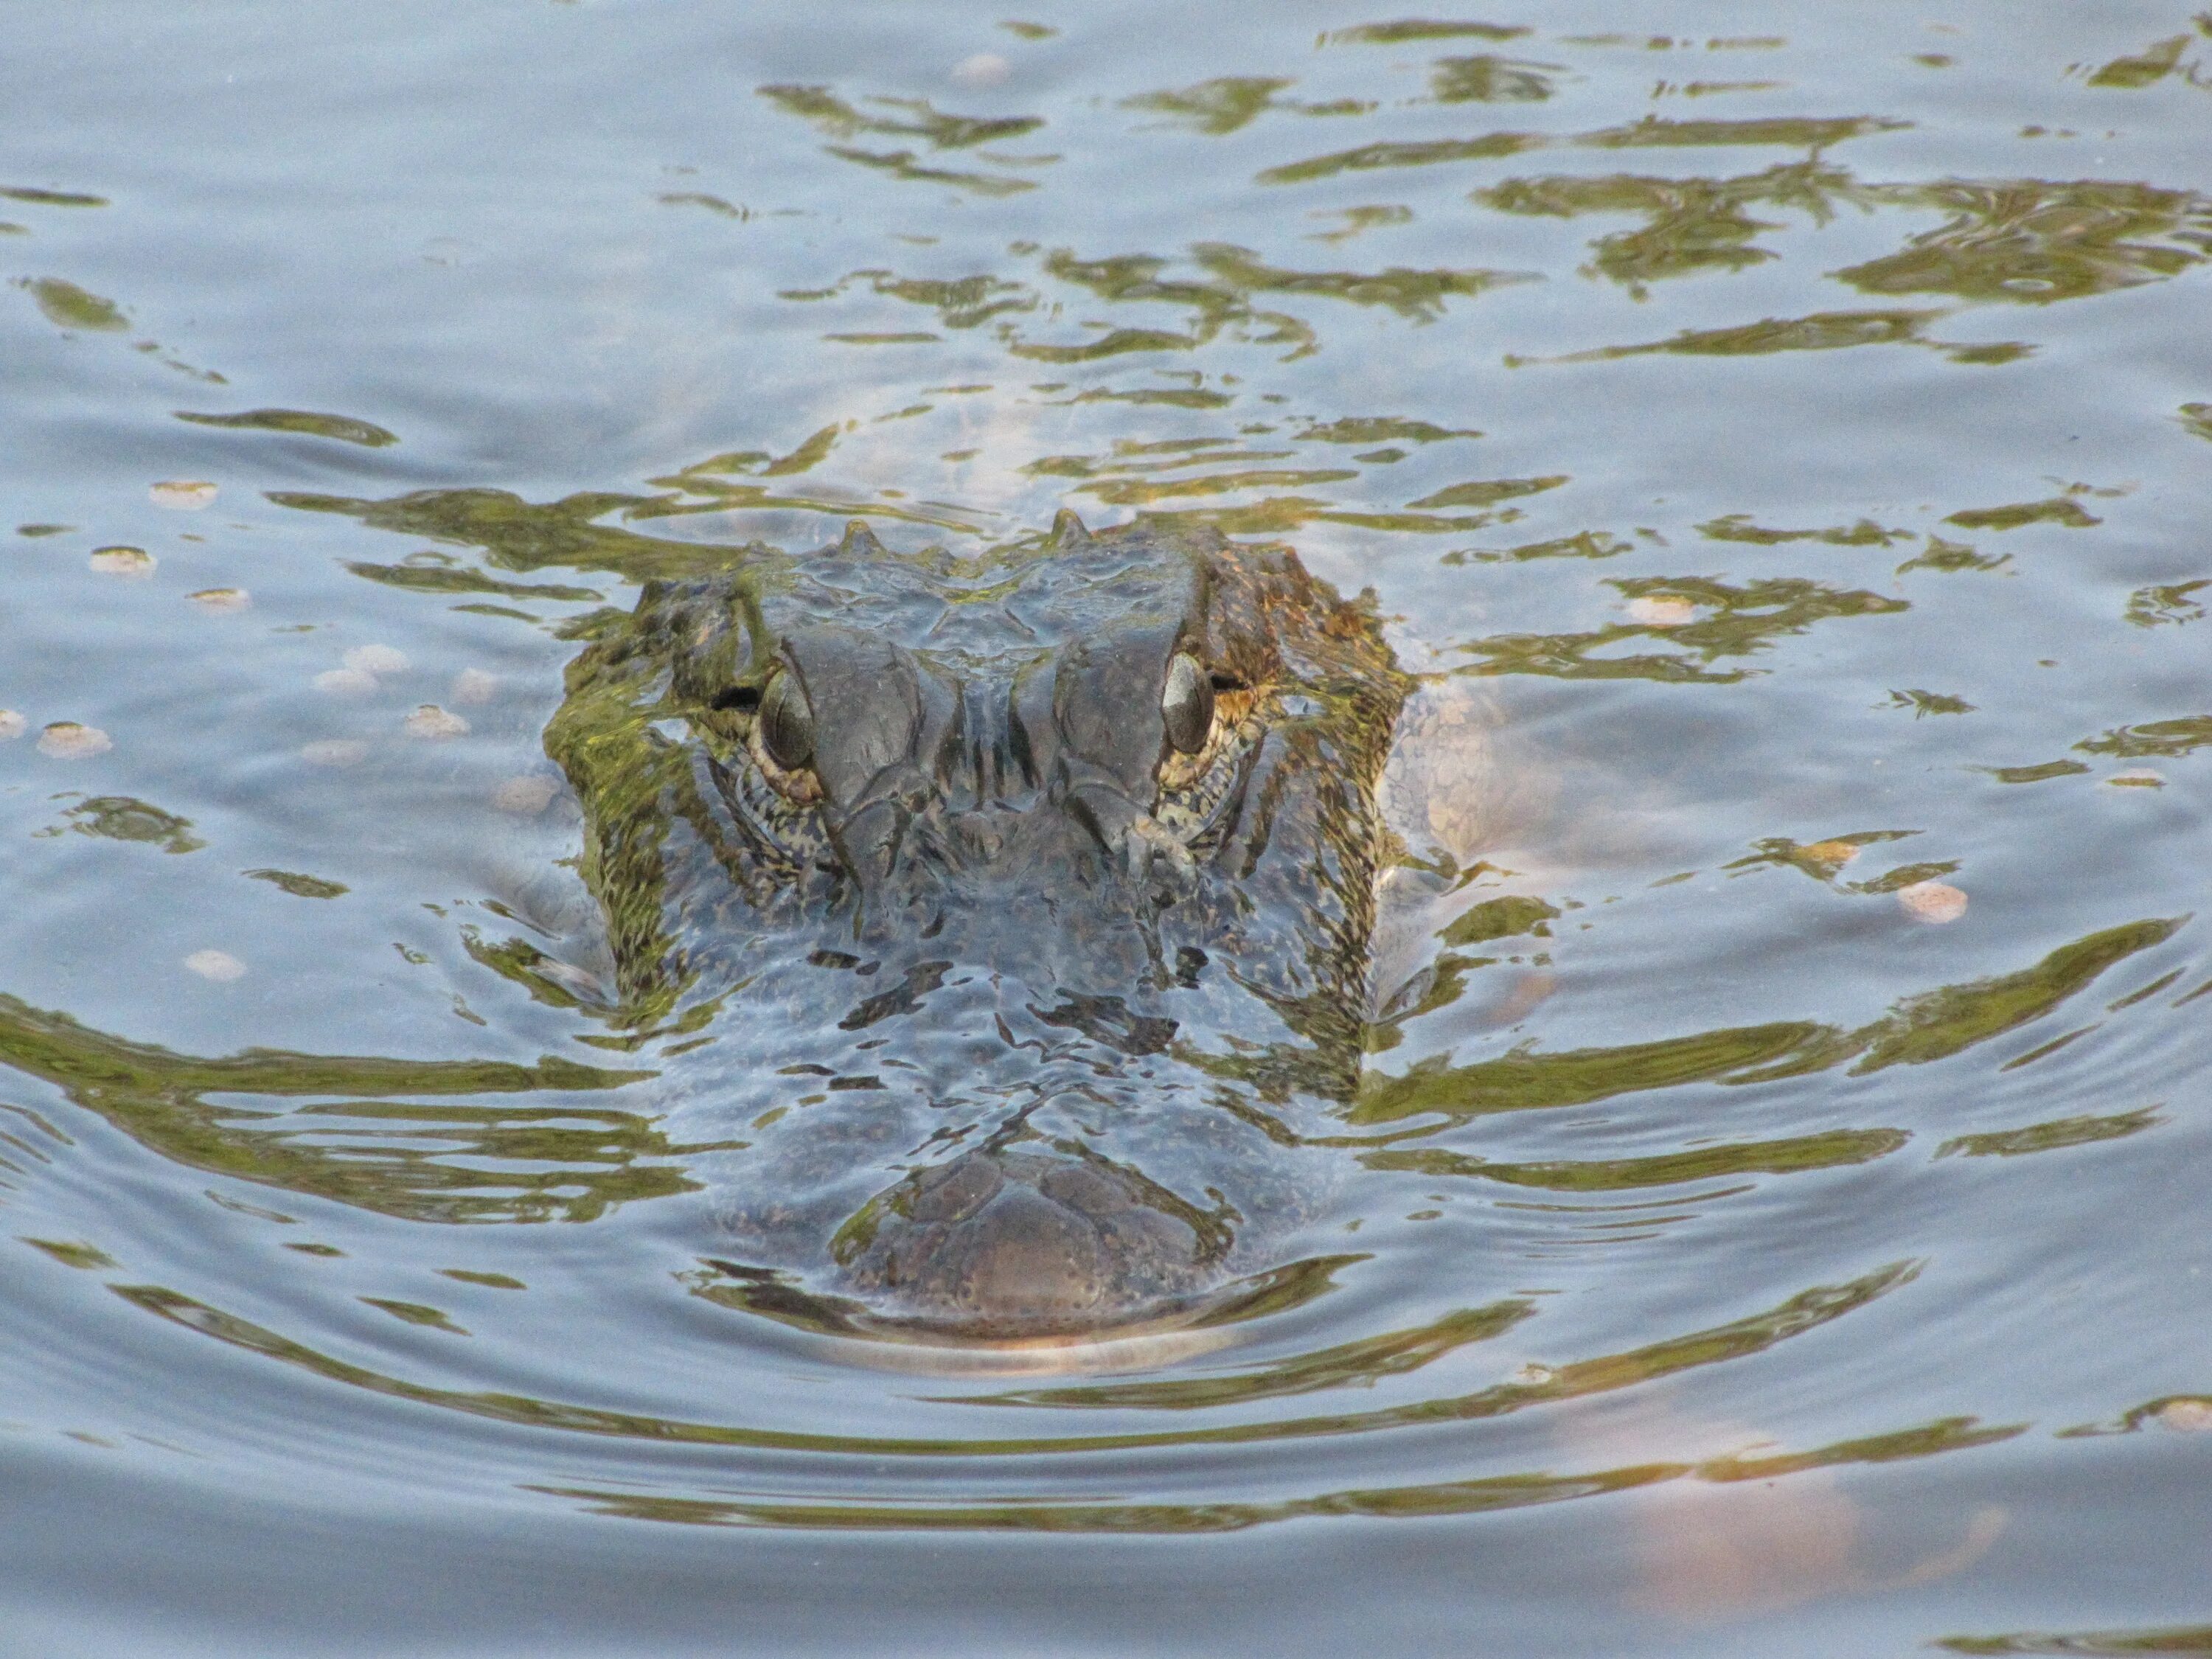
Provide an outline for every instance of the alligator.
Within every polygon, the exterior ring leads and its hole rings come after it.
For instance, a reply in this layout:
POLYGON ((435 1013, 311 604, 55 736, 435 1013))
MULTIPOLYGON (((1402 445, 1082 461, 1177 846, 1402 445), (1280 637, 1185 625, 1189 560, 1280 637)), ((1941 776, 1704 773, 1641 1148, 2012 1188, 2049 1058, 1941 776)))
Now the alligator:
POLYGON ((713 1196, 719 1240, 704 1294, 817 1329, 969 1344, 1079 1338, 1233 1318, 1291 1296, 1289 1243, 1326 1212, 1329 1163, 1314 1146, 1355 1092, 1367 1024, 1369 951, 1387 842, 1376 798, 1394 723, 1410 690, 1368 604, 1342 599, 1285 550, 1148 519, 1095 534, 1063 512, 1049 532, 980 556, 890 550, 856 521, 836 544, 795 556, 757 543, 705 578, 648 581, 632 611, 602 611, 544 738, 584 810, 583 875, 602 908, 619 1000, 635 1028, 699 1034, 666 1046, 666 1121, 713 1196))

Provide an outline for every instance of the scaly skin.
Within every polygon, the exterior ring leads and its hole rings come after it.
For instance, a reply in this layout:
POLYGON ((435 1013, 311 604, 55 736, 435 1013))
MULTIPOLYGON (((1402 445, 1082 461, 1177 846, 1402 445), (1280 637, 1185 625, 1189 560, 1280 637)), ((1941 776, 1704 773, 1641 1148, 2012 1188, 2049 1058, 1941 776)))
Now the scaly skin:
POLYGON ((671 1134, 694 1143, 732 1255, 706 1293, 821 1328, 975 1341, 1088 1334, 1202 1316, 1280 1292, 1290 1236, 1326 1199, 1328 1155, 1304 1147, 1357 1083, 1381 840, 1374 791, 1407 685, 1369 615, 1310 578, 1291 553, 1144 523, 1092 536, 1064 514, 1049 538, 975 561, 888 552, 862 528, 809 556, 752 547, 709 579, 654 584, 578 659, 546 741, 586 808, 585 875, 605 910, 629 1023, 654 1026, 683 1004, 716 1000, 715 1036, 667 1073, 671 1134), (1182 723, 1162 703, 1176 676, 1182 723))

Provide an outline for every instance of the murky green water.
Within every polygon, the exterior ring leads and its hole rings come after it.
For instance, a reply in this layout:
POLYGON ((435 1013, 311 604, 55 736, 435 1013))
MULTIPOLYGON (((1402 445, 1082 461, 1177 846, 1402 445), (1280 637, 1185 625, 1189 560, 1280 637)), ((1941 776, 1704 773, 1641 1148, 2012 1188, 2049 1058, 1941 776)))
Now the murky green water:
POLYGON ((2179 6, 1577 5, 1401 20, 1331 3, 1097 9, 568 4, 165 7, 16 4, 1 64, 0 833, 10 901, 0 928, 0 1649, 10 1654, 1823 1653, 2212 1651, 2208 862, 2211 862, 2212 21, 2179 6), (641 1035, 597 994, 577 803, 540 744, 590 617, 748 540, 813 547, 858 515, 891 546, 973 552, 1039 531, 1063 505, 1102 525, 1147 511, 1285 542, 1344 593, 1369 589, 1401 665, 1422 677, 1388 780, 1404 862, 1385 896, 1367 1074, 1313 1153, 1334 1194, 1302 1249, 1327 1274, 1224 1340, 1055 1368, 824 1337, 710 1295, 703 1147, 746 1132, 671 1099, 738 1016, 702 1003, 641 1035))

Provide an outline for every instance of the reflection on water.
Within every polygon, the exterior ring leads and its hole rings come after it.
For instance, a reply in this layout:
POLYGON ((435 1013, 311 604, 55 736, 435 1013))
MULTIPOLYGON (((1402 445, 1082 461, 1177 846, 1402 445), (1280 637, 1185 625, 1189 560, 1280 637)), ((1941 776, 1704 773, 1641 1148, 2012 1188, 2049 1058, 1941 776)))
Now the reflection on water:
POLYGON ((48 1081, 161 1154, 184 1165, 422 1221, 590 1219, 617 1202, 689 1190, 672 1148, 647 1117, 580 1103, 566 1107, 538 1099, 518 1107, 416 1103, 399 1096, 589 1096, 650 1074, 600 1070, 550 1055, 538 1065, 325 1057, 255 1049, 222 1060, 201 1059, 89 1030, 66 1015, 37 1009, 12 998, 0 998, 0 1054, 17 1070, 48 1081), (286 1109, 229 1104, 235 1098, 306 1102, 286 1109))
POLYGON ((0 1169, 8 1455, 28 1516, 0 1613, 40 1652, 354 1651, 331 1609, 376 1606, 385 1648, 554 1651, 864 1649, 938 1650, 1725 1651, 2186 1652, 2205 1649, 2191 1540, 2205 1440, 2202 896, 2212 708, 2203 669, 2209 25, 2181 11, 1820 15, 1394 17, 1313 6, 992 19, 909 6, 831 29, 783 9, 520 7, 473 21, 27 8, 0 210, 11 543, 0 565, 0 825, 15 900, 0 938, 0 1169), (1177 548, 1243 544, 1175 615, 1218 721, 1152 811, 1054 839, 1007 883, 991 710, 1099 746, 1167 708, 1167 676, 1085 727, 1079 682, 1160 617, 1137 518, 1177 548), (827 685, 869 718, 911 693, 915 763, 957 779, 928 882, 855 891, 865 798, 806 793, 761 761, 775 671, 827 685), (1094 833, 1162 884, 1116 910, 1074 873, 1094 833), (292 1546, 318 1528, 356 1546, 327 1564, 292 1546))
POLYGON ((2124 1656, 2145 1654, 2189 1654, 2212 1651, 2212 1626, 2199 1626, 2058 1632, 2024 1632, 1993 1636, 1950 1636, 1935 1644, 1942 1650, 1966 1655, 2058 1655, 2124 1656))

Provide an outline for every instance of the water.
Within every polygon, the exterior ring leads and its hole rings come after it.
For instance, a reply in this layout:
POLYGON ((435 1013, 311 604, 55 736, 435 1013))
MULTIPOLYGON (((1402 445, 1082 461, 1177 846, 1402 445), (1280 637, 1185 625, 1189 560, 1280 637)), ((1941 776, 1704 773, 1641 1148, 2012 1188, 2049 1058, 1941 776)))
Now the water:
POLYGON ((945 1652, 2101 1652, 2209 1650, 2202 1492, 2212 1450, 2207 1253, 2208 462, 2212 462, 2212 25, 2179 8, 1584 4, 1407 21, 1332 3, 975 11, 942 5, 148 6, 13 6, 0 161, 7 545, 1 566, 0 814, 11 900, 0 933, 0 1447, 8 1474, 0 1649, 14 1655, 945 1652), (1329 1288, 1216 1347, 1123 1353, 1114 1365, 901 1364, 702 1296, 687 1156, 655 1105, 678 1034, 626 1045, 536 944, 577 921, 577 811, 540 747, 581 616, 631 603, 643 574, 753 538, 812 546, 860 514, 893 545, 977 548, 1037 529, 1063 504, 1102 524, 1144 507, 1285 540, 1344 592, 1369 588, 1402 664, 1425 677, 1392 777, 1422 878, 1395 892, 1369 1078, 1343 1122, 1329 1288))

